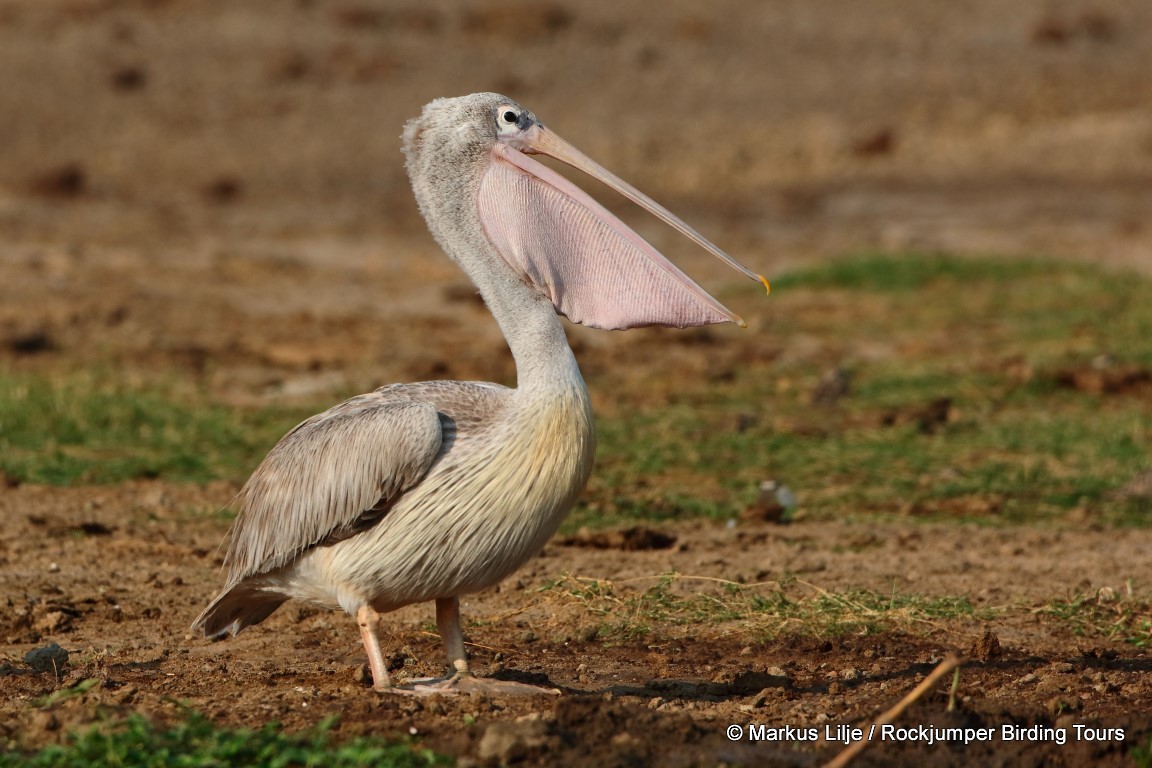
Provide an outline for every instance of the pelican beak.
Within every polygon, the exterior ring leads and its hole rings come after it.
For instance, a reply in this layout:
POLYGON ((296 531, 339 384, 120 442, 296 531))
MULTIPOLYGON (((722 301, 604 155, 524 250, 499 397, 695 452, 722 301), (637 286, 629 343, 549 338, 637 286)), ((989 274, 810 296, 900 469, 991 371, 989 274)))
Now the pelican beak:
POLYGON ((546 155, 577 169, 601 182, 636 203, 745 276, 763 284, 768 293, 771 289, 769 281, 763 276, 743 266, 710 241, 668 210, 588 157, 569 143, 537 123, 519 138, 509 142, 512 147, 526 154, 537 154, 546 155))

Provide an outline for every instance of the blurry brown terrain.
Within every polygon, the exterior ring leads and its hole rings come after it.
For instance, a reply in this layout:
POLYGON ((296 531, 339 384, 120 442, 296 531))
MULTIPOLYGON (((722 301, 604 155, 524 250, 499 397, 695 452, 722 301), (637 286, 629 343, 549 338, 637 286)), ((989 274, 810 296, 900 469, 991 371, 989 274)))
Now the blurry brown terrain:
MULTIPOLYGON (((404 368, 406 334, 396 334, 394 323, 456 327, 468 319, 468 347, 480 336, 494 353, 502 347, 492 322, 448 299, 468 293, 466 281, 432 244, 411 198, 399 148, 401 126, 432 98, 493 89, 521 101, 588 154, 681 214, 739 258, 766 274, 847 251, 885 249, 1052 256, 1152 269, 1152 7, 1144 2, 773 2, 663 3, 658 14, 639 2, 561 3, 249 2, 158 0, 0 1, 0 337, 45 333, 70 359, 94 354, 152 364, 211 359, 217 368, 314 368, 369 363, 383 381, 421 374, 404 368)), ((606 201, 706 283, 731 275, 659 224, 609 196, 606 201)))
MULTIPOLYGON (((867 0, 529 2, 308 0, 0 0, 0 370, 54 373, 97 365, 195 380, 225 402, 252 402, 432 377, 514 380, 503 340, 465 278, 436 248, 413 203, 400 152, 401 126, 432 98, 494 89, 523 103, 566 139, 679 214, 747 265, 769 276, 849 252, 881 250, 1057 258, 1152 272, 1152 4, 1145 0, 867 0)), ((514 587, 476 598, 475 615, 493 618, 528 602, 529 614, 481 631, 480 668, 506 660, 567 689, 559 703, 450 703, 436 708, 376 697, 352 680, 360 658, 352 620, 294 609, 222 647, 184 636, 185 628, 214 590, 223 521, 181 518, 180 503, 224 504, 235 490, 142 484, 100 489, 3 488, 0 568, 13 574, 7 594, 56 594, 56 603, 9 602, 1 639, 14 656, 62 631, 70 648, 116 646, 87 669, 112 680, 97 704, 162 714, 171 700, 185 700, 222 722, 258 727, 271 718, 299 728, 340 712, 349 731, 401 736, 418 727, 430 747, 476 756, 486 723, 545 713, 547 740, 523 749, 531 765, 583 764, 589 743, 612 744, 602 764, 750 764, 775 758, 761 745, 727 745, 721 730, 727 722, 866 721, 931 667, 940 650, 919 636, 773 641, 749 656, 738 637, 606 645, 563 623, 533 591, 559 570, 618 578, 676 570, 729 578, 774 556, 806 551, 829 587, 866 581, 880 592, 893 572, 925 575, 947 593, 1026 589, 1042 574, 1047 594, 1077 588, 1084 573, 1105 573, 1118 559, 1107 533, 1066 531, 1028 540, 1067 569, 1032 556, 1016 570, 1014 531, 972 533, 942 526, 908 542, 896 531, 881 531, 885 558, 838 556, 868 532, 812 523, 789 541, 764 525, 759 543, 700 532, 698 548, 662 554, 608 553, 552 544, 514 587), (742 689, 740 675, 784 665, 789 689, 742 689), (95 520, 117 535, 78 540, 67 532, 95 520), (47 568, 64 556, 73 559, 70 581, 47 568), (666 682, 704 676, 714 689, 666 682), (972 561, 980 567, 959 577, 951 566, 972 561)), ((1031 618, 1004 625, 1005 658, 988 653, 972 681, 983 717, 1047 723, 1083 688, 1083 714, 1149 732, 1152 690, 1144 651, 1093 647, 1031 618)), ((53 688, 41 675, 1 675, 0 735, 36 744, 61 738, 29 702, 53 688)), ((618 199, 603 200, 707 286, 724 288, 732 273, 618 199)), ((592 369, 619 363, 650 337, 572 329, 578 354, 592 369)), ((424 673, 438 673, 439 651, 413 608, 394 627, 396 641, 424 673)), ((1126 764, 1127 747, 1043 746, 1050 764, 1126 764)), ((909 748, 907 764, 960 764, 964 756, 909 748)), ((97 717, 78 702, 58 713, 68 726, 97 717)), ((1135 558, 1148 533, 1126 537, 1124 552, 1135 558)), ((651 377, 674 374, 650 355, 651 377)))

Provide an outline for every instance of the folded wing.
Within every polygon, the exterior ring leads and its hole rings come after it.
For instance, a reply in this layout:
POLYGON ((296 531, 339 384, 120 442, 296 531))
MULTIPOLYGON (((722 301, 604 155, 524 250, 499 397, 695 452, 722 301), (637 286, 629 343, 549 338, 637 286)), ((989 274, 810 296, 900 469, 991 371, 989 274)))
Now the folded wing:
POLYGON ((376 522, 406 492, 422 480, 441 449, 443 430, 437 410, 432 404, 391 399, 379 392, 355 397, 298 425, 275 446, 244 486, 238 497, 240 512, 233 527, 225 562, 229 570, 228 584, 234 584, 250 576, 279 568, 307 548, 352 536, 376 522))

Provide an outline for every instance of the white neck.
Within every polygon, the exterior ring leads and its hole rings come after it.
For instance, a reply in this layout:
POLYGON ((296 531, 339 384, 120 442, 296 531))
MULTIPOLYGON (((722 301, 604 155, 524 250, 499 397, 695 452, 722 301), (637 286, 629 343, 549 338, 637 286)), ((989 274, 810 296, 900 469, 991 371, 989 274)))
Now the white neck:
POLYGON ((517 389, 525 391, 570 391, 574 388, 584 391, 585 385, 561 323, 551 302, 527 285, 510 271, 475 270, 481 274, 470 274, 501 329, 514 358, 517 372, 517 389))
POLYGON ((489 163, 493 162, 491 148, 463 141, 458 119, 434 114, 408 126, 405 137, 409 171, 417 201, 431 232, 444 250, 474 282, 499 325, 515 358, 519 391, 579 392, 586 401, 586 388, 552 302, 522 280, 495 249, 485 233, 477 205, 480 186, 489 163))

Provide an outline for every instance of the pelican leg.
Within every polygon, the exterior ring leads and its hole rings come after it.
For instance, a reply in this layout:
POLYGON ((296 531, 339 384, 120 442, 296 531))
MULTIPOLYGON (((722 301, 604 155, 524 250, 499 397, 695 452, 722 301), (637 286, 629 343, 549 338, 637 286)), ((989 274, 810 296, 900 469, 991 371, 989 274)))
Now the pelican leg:
POLYGON ((420 695, 472 693, 506 696, 535 695, 547 694, 556 696, 561 692, 556 689, 542 688, 517 682, 479 678, 472 675, 468 664, 461 624, 458 597, 436 599, 436 617, 438 630, 442 638, 447 655, 454 671, 452 675, 445 679, 416 681, 412 688, 392 689, 398 693, 420 695))
POLYGON ((372 676, 374 690, 381 692, 391 690, 392 686, 386 663, 381 648, 378 635, 378 625, 382 616, 368 605, 363 605, 358 610, 356 616, 372 676))
POLYGON ((436 615, 437 627, 443 641, 448 659, 454 670, 453 678, 467 677, 471 674, 468 663, 460 620, 459 603, 458 597, 436 599, 436 615))

